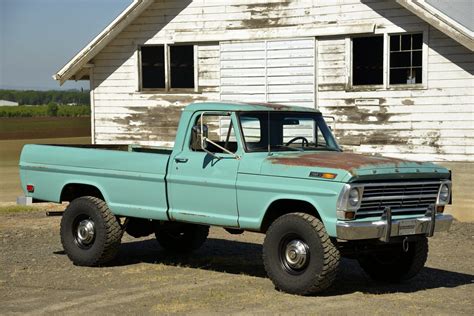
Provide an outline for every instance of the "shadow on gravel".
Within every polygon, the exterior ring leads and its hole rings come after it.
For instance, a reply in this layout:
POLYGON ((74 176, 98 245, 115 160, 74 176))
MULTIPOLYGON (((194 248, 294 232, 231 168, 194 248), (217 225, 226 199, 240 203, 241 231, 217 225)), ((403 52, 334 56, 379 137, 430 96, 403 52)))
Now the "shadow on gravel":
MULTIPOLYGON (((181 255, 164 251, 154 239, 124 243, 116 260, 110 265, 115 266, 124 266, 140 263, 161 264, 186 267, 233 274, 240 274, 263 278, 267 278, 261 256, 262 246, 259 244, 211 238, 207 240, 204 246, 193 254, 181 255)), ((459 273, 435 268, 425 267, 418 276, 409 281, 397 284, 386 284, 376 283, 366 276, 355 260, 343 259, 340 265, 340 270, 334 286, 318 296, 331 296, 361 292, 371 294, 394 293, 411 293, 428 289, 441 288, 451 288, 468 284, 474 283, 474 275, 459 273)))

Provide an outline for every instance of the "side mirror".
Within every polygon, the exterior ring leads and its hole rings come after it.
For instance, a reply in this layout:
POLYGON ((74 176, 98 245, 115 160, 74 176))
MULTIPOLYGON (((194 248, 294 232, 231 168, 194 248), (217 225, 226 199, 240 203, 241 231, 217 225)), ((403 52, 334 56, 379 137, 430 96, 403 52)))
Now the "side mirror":
POLYGON ((207 143, 204 139, 208 137, 208 129, 207 125, 203 125, 203 129, 201 132, 201 125, 194 125, 192 129, 191 143, 191 147, 193 151, 197 151, 204 150, 207 148, 207 143))

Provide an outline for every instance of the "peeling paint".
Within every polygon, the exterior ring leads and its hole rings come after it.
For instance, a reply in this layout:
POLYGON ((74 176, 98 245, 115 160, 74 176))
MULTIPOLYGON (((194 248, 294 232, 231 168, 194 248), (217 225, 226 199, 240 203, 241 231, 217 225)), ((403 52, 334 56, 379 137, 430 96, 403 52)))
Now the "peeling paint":
POLYGON ((414 100, 410 99, 405 99, 400 102, 404 105, 413 105, 415 104, 414 100))
MULTIPOLYGON (((141 108, 136 112, 124 118, 117 118, 113 119, 114 123, 119 124, 128 130, 127 134, 116 137, 117 140, 142 141, 174 141, 176 134, 179 121, 184 106, 170 106, 166 107, 162 106, 154 106, 156 107, 141 108), (140 133, 136 133, 136 129, 137 123, 140 127, 140 133)), ((137 107, 127 108, 130 110, 137 110, 137 107)))

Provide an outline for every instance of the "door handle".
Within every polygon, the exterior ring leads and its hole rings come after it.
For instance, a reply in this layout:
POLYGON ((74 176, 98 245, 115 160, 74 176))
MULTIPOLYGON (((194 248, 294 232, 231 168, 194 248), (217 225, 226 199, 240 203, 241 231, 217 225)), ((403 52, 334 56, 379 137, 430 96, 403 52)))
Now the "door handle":
POLYGON ((184 163, 188 162, 188 158, 175 158, 175 162, 178 163, 184 163))

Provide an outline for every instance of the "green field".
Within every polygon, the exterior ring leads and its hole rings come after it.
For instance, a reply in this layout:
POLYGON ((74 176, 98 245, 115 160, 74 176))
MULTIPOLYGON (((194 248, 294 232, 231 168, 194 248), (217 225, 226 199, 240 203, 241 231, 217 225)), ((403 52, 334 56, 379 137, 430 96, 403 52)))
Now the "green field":
POLYGON ((16 118, 0 119, 0 202, 11 202, 15 201, 17 196, 22 194, 20 186, 18 171, 18 161, 22 147, 26 144, 86 144, 90 143, 90 118, 84 118, 16 118))

